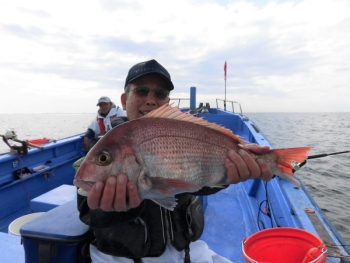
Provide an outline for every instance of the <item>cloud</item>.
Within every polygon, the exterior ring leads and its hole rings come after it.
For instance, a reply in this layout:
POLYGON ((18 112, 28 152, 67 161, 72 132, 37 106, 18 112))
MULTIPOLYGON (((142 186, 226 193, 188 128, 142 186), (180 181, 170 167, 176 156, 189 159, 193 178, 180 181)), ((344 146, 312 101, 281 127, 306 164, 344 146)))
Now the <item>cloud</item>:
POLYGON ((137 10, 142 11, 140 4, 136 1, 120 0, 103 0, 99 1, 100 6, 107 11, 112 12, 110 11, 115 11, 119 9, 126 9, 137 10))
POLYGON ((110 52, 123 55, 128 54, 143 53, 147 54, 151 54, 156 52, 157 54, 166 52, 169 48, 171 49, 172 44, 172 40, 170 37, 163 40, 166 42, 171 44, 165 46, 163 43, 152 41, 148 41, 136 42, 130 39, 123 37, 112 37, 96 36, 91 42, 101 53, 110 52))
POLYGON ((19 8, 16 9, 26 14, 28 14, 32 15, 36 17, 41 17, 46 18, 51 16, 46 12, 42 10, 36 9, 23 8, 19 7, 19 8))
MULTIPOLYGON (((197 86, 199 100, 206 100, 215 106, 215 97, 224 97, 223 63, 227 60, 228 66, 226 87, 227 97, 242 102, 249 111, 350 111, 345 95, 350 79, 348 75, 350 55, 350 37, 348 30, 350 23, 350 2, 343 0, 254 1, 214 0, 203 1, 193 0, 164 1, 158 0, 129 1, 123 0, 84 1, 78 0, 73 2, 64 0, 50 3, 46 1, 25 2, 15 1, 0 4, 0 39, 2 46, 0 53, 0 85, 9 89, 17 89, 42 93, 42 99, 51 100, 58 92, 60 99, 65 100, 64 93, 75 96, 75 101, 79 101, 79 106, 72 104, 66 111, 89 111, 97 97, 110 92, 115 92, 117 101, 130 67, 136 63, 154 58, 166 67, 171 75, 176 88, 171 95, 187 97, 190 86, 197 86)), ((0 112, 8 112, 9 106, 6 99, 0 98, 0 112)), ((56 100, 50 105, 52 112, 60 111, 61 104, 56 100)), ((43 111, 33 105, 29 111, 43 111)))
POLYGON ((13 35, 22 38, 36 38, 41 37, 45 35, 45 32, 39 28, 37 27, 29 27, 25 28, 19 25, 13 24, 11 25, 3 25, 2 27, 2 31, 11 35, 13 35))

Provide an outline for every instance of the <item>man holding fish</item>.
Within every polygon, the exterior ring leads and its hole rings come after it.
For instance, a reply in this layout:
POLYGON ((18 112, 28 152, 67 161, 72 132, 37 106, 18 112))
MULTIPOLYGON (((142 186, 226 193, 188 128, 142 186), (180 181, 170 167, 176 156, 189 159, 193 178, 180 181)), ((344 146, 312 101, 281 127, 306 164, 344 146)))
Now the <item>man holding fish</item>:
MULTIPOLYGON (((176 125, 169 125, 162 119, 161 115, 171 116, 183 126, 183 113, 168 106, 170 92, 174 87, 168 71, 154 59, 136 64, 130 69, 125 82, 125 91, 121 96, 121 101, 129 121, 111 130, 90 150, 76 176, 74 184, 79 187, 78 196, 78 205, 81 220, 91 227, 93 235, 90 247, 92 262, 185 262, 230 262, 209 249, 204 241, 197 241, 204 226, 201 220, 198 226, 193 226, 199 234, 194 238, 188 232, 188 225, 186 221, 186 212, 195 199, 189 192, 198 195, 214 194, 229 185, 257 178, 268 181, 273 177, 272 168, 261 158, 252 158, 247 149, 260 156, 270 151, 269 147, 262 147, 254 144, 244 145, 244 149, 224 149, 220 154, 217 165, 212 168, 221 171, 222 178, 214 179, 213 184, 182 179, 181 174, 188 174, 182 164, 191 165, 172 149, 172 144, 157 146, 161 139, 148 143, 141 140, 145 138, 156 138, 163 128, 176 129, 176 125), (181 167, 173 166, 171 156, 166 156, 169 151, 179 160, 181 167), (136 128, 128 124, 140 125, 138 120, 145 120, 144 129, 138 133, 136 128), (153 147, 158 149, 148 150, 143 154, 133 152, 141 148, 153 147), (174 178, 167 178, 157 174, 167 173, 171 170, 174 178), (156 161, 152 166, 142 163, 156 161), (133 145, 127 136, 134 137, 133 145), (120 157, 116 152, 121 149, 120 157), (114 142, 114 138, 118 138, 118 142, 114 142)), ((234 146, 243 141, 236 136, 229 134, 231 140, 237 141, 234 146)), ((221 133, 227 133, 226 129, 214 126, 221 133)), ((164 134, 175 134, 174 130, 167 130, 164 134)), ((193 121, 189 116, 188 125, 193 121)), ((199 125, 209 125, 205 121, 199 125)), ((178 139, 173 143, 179 143, 178 139)), ((204 215, 193 215, 200 217, 204 215)))

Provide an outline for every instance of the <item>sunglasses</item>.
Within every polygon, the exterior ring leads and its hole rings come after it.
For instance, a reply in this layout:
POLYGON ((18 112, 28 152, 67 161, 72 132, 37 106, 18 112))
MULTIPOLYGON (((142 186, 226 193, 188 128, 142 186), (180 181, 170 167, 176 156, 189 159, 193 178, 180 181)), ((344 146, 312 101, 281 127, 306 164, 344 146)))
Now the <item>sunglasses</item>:
POLYGON ((152 91, 155 97, 158 99, 162 99, 162 100, 166 99, 169 95, 169 91, 162 88, 158 88, 154 90, 150 90, 150 88, 142 86, 138 86, 140 87, 136 87, 130 91, 134 91, 138 96, 143 97, 147 97, 152 91))

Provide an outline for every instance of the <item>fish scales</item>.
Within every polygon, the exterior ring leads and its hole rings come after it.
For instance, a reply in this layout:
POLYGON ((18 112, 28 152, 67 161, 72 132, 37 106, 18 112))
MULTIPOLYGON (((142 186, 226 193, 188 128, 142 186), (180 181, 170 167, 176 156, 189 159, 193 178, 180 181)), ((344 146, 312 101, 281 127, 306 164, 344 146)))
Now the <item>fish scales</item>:
POLYGON ((224 165, 224 157, 228 149, 238 149, 237 144, 230 138, 217 131, 192 123, 175 120, 159 118, 155 118, 150 122, 147 118, 139 120, 135 129, 136 147, 137 157, 145 166, 147 170, 152 171, 150 174, 152 176, 168 178, 185 179, 202 186, 212 186, 218 182, 223 183, 226 181, 226 169, 224 165), (155 133, 151 132, 142 133, 143 129, 147 131, 151 131, 155 130, 155 133))

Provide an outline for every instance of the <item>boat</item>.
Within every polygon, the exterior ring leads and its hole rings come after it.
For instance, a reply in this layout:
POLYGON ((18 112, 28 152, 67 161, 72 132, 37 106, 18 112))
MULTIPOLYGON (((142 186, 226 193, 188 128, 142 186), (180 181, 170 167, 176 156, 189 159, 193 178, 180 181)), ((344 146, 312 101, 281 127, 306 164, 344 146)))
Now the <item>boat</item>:
MULTIPOLYGON (((83 144, 82 134, 42 144, 40 149, 31 147, 25 155, 9 153, 0 155, 0 262, 86 262, 82 252, 87 236, 88 227, 79 220, 76 205, 76 187, 72 185, 75 171, 72 165, 86 154, 83 144), (11 228, 18 219, 29 217, 31 214, 33 218, 20 225, 17 233, 11 232, 11 228)), ((337 231, 302 184, 298 187, 283 179, 276 177, 267 183, 256 179, 233 185, 213 195, 201 197, 204 212, 205 226, 200 239, 205 241, 212 250, 236 263, 251 262, 261 262, 254 259, 248 252, 247 243, 258 234, 263 236, 259 237, 264 244, 283 246, 274 234, 272 244, 268 234, 272 230, 283 230, 283 238, 296 231, 304 231, 308 235, 320 240, 320 245, 308 250, 310 252, 317 252, 315 257, 305 258, 304 262, 318 262, 339 263, 350 262, 350 253, 349 246, 337 231)), ((224 109, 219 108, 218 103, 222 100, 218 100, 215 108, 206 103, 201 103, 196 108, 196 88, 190 88, 190 107, 184 107, 181 111, 188 111, 192 114, 223 126, 252 143, 274 147, 255 123, 242 113, 241 105, 237 102, 224 100, 224 109), (231 105, 231 109, 226 109, 226 104, 231 105)), ((289 262, 290 249, 273 249, 274 253, 266 247, 260 250, 269 254, 283 254, 285 261, 268 261, 271 262, 289 262)), ((298 232, 297 239, 295 246, 301 242, 301 234, 298 232)))

